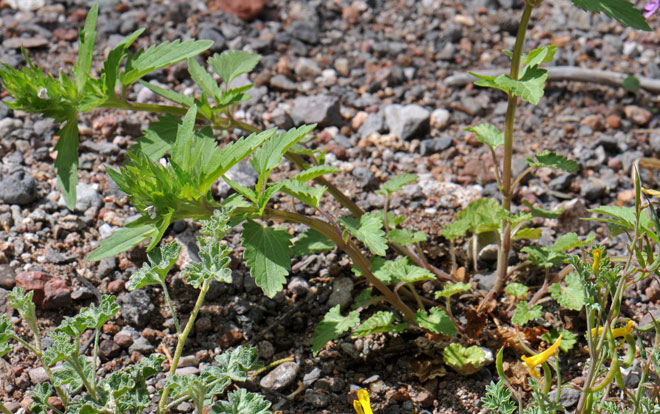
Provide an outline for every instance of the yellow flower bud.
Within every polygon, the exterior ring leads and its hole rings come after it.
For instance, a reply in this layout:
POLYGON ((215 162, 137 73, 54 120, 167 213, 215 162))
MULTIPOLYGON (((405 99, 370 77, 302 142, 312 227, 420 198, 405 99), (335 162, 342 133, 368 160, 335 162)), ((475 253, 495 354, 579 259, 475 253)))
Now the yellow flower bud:
MULTIPOLYGON (((626 325, 620 328, 616 328, 611 330, 612 334, 615 339, 620 337, 624 337, 628 335, 632 332, 635 323, 631 320, 629 320, 626 325)), ((602 334, 604 328, 599 326, 598 331, 598 335, 602 334)), ((596 330, 594 327, 591 331, 592 337, 596 336, 596 330)))
POLYGON ((370 403, 370 399, 367 391, 361 388, 357 393, 358 399, 353 401, 354 408, 357 414, 373 414, 370 403))
POLYGON ((562 335, 560 335, 556 342, 546 350, 538 354, 531 357, 523 356, 521 358, 527 365, 531 375, 537 378, 541 378, 535 367, 547 361, 557 350, 561 343, 562 335))
POLYGON ((593 262, 592 269, 594 273, 598 271, 600 265, 600 261, 602 256, 603 250, 600 248, 598 248, 593 250, 593 262))

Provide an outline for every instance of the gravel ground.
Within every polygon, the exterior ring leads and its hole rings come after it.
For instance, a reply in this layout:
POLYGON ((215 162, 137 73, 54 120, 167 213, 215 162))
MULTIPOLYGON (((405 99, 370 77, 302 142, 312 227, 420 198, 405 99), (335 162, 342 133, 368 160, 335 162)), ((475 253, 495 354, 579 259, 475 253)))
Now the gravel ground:
MULTIPOLYGON (((456 212, 478 197, 499 197, 489 152, 463 128, 486 121, 502 127, 507 101, 502 93, 475 87, 446 87, 444 78, 470 70, 508 67, 501 50, 513 48, 521 0, 369 0, 297 1, 271 0, 255 19, 248 22, 216 10, 223 1, 133 0, 103 0, 99 18, 96 57, 101 58, 126 35, 143 26, 147 31, 136 43, 140 48, 166 40, 197 38, 215 40, 213 52, 239 48, 264 55, 251 77, 237 80, 256 84, 250 101, 239 111, 242 118, 259 126, 288 128, 299 123, 319 122, 314 145, 328 149, 328 161, 343 171, 331 179, 365 209, 381 208, 385 200, 372 192, 380 183, 402 173, 417 173, 419 181, 391 200, 394 213, 408 216, 407 226, 430 234, 424 248, 433 264, 448 270, 448 244, 437 234, 456 212)), ((121 315, 103 327, 101 376, 163 346, 174 346, 173 324, 157 288, 128 293, 124 284, 146 259, 143 247, 94 264, 83 260, 98 242, 137 214, 104 171, 122 164, 127 149, 152 117, 115 111, 95 111, 80 120, 81 140, 78 197, 75 212, 66 209, 55 186, 52 151, 57 127, 51 121, 0 107, 0 311, 4 311, 7 291, 17 284, 41 293, 40 324, 46 330, 93 301, 95 292, 119 295, 121 315)), ((352 278, 349 260, 339 252, 309 256, 296 263, 287 288, 272 299, 266 298, 248 275, 236 248, 233 285, 214 285, 186 349, 185 371, 194 372, 223 350, 243 343, 255 346, 264 362, 292 356, 295 360, 245 386, 264 393, 277 409, 287 413, 348 413, 357 388, 369 388, 375 410, 384 413, 478 413, 485 385, 497 375, 492 365, 467 378, 442 367, 440 349, 412 332, 398 336, 378 335, 356 340, 345 335, 313 358, 310 348, 313 330, 329 307, 329 296, 360 292, 364 283, 352 278), (288 398, 302 380, 306 390, 288 398)), ((589 214, 586 209, 606 204, 630 205, 634 196, 629 174, 636 159, 660 155, 660 120, 657 95, 592 84, 562 81, 550 84, 539 106, 519 105, 514 170, 523 171, 525 157, 548 148, 578 161, 581 171, 571 175, 543 169, 521 186, 514 203, 526 200, 544 209, 567 208, 560 220, 536 219, 533 226, 544 230, 538 244, 549 245, 566 231, 596 232, 613 255, 623 251, 622 238, 611 238, 603 225, 576 220, 589 214)), ((654 32, 635 32, 605 18, 579 11, 567 0, 545 2, 533 15, 526 48, 554 44, 559 47, 554 64, 615 71, 660 79, 657 22, 651 22, 654 32)), ((0 0, 0 61, 16 66, 25 64, 18 48, 23 44, 36 64, 53 74, 76 61, 77 29, 83 25, 88 5, 85 0, 48 1, 35 12, 16 11, 0 0)), ((28 403, 28 390, 45 377, 23 348, 0 360, 0 397, 14 409, 28 403)), ((465 295, 454 312, 462 319, 494 282, 494 261, 485 253, 480 257, 478 274, 470 274, 477 295, 465 295)), ((637 320, 656 308, 660 285, 655 281, 630 288, 624 311, 637 320)), ((187 93, 193 87, 184 63, 149 75, 146 80, 187 93)), ((192 309, 193 292, 174 275, 170 283, 173 297, 182 315, 192 309)), ((177 222, 164 237, 191 246, 197 229, 192 223, 177 222)), ((458 340, 498 348, 499 328, 487 326, 480 336, 458 340)), ((257 178, 248 164, 232 171, 233 178, 249 186, 257 178)), ((148 89, 137 87, 129 93, 129 99, 145 102, 158 101, 148 89)), ((516 275, 518 281, 539 286, 541 278, 534 272, 516 275)), ((217 196, 225 196, 230 188, 217 186, 217 196)), ((574 314, 566 319, 580 327, 580 317, 574 314)), ((193 408, 184 402, 176 412, 190 412, 193 408)), ((229 241, 239 247, 239 234, 232 233, 229 241)), ((327 199, 326 211, 339 212, 327 199)), ((558 315, 548 302, 543 309, 558 315)), ((517 355, 509 355, 513 371, 517 355)), ((159 375, 151 387, 163 384, 159 375)), ((459 262, 467 264, 461 249, 459 262)))

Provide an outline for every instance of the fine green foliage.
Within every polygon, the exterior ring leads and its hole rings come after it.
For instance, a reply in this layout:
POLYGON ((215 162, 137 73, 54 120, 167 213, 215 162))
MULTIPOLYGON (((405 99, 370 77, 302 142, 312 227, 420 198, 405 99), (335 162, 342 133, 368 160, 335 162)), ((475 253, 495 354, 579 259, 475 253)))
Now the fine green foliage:
POLYGON ((458 331, 454 323, 444 310, 438 307, 433 307, 427 312, 423 310, 416 311, 414 321, 421 327, 435 333, 447 336, 452 336, 458 331))
MULTIPOLYGON (((610 217, 585 218, 588 220, 603 222, 607 223, 613 237, 623 233, 627 233, 634 232, 637 219, 634 208, 614 206, 601 206, 601 207, 590 209, 589 212, 610 217)), ((648 214, 642 212, 639 216, 639 227, 644 233, 651 240, 656 244, 660 244, 653 220, 648 214)))
POLYGON ((379 311, 360 324, 358 327, 353 330, 353 337, 363 337, 367 335, 384 332, 399 333, 405 330, 408 325, 404 323, 396 323, 395 315, 391 312, 387 311, 379 311))
POLYGON ((211 58, 209 59, 209 63, 215 72, 219 75, 226 85, 227 88, 235 78, 254 69, 261 59, 260 56, 248 52, 240 51, 226 51, 221 54, 216 54, 211 58))
POLYGON ((231 261, 229 255, 232 251, 229 247, 222 244, 216 239, 209 239, 199 237, 198 241, 200 262, 192 262, 187 265, 183 272, 185 277, 186 283, 198 289, 212 280, 223 283, 232 283, 232 272, 228 267, 231 261))
POLYGON ((383 228, 383 221, 381 215, 377 212, 373 212, 362 215, 358 221, 358 219, 351 217, 344 217, 340 218, 340 222, 344 227, 348 233, 363 243, 374 254, 380 256, 384 256, 387 249, 387 245, 383 228))
POLYGON ((15 335, 13 331, 11 321, 7 315, 3 314, 4 315, 0 315, 0 357, 6 355, 12 348, 8 341, 11 338, 15 335))
POLYGON ((573 4, 585 10, 589 10, 598 13, 603 13, 608 16, 615 19, 624 25, 636 29, 650 31, 652 30, 641 12, 633 6, 633 4, 626 0, 572 0, 573 4))
POLYGON ((529 157, 525 159, 528 165, 533 168, 537 168, 544 167, 557 169, 568 172, 577 172, 579 169, 579 164, 560 155, 546 150, 535 155, 536 160, 529 157))
POLYGON ((463 375, 470 375, 477 372, 487 363, 492 361, 487 359, 485 350, 478 346, 463 347, 460 343, 452 343, 443 349, 443 357, 444 363, 463 375))
POLYGON ((463 293, 472 289, 472 287, 469 283, 458 282, 452 283, 445 285, 441 291, 435 292, 435 298, 438 299, 441 297, 449 297, 459 293, 463 293))
POLYGON ((562 335, 562 339, 559 347, 562 351, 566 353, 570 351, 574 346, 577 342, 578 338, 574 333, 566 329, 562 329, 561 331, 554 330, 544 333, 541 337, 541 339, 550 344, 556 342, 560 334, 562 335))
MULTIPOLYGON (((142 138, 138 138, 135 146, 130 149, 134 152, 139 152, 144 154, 153 161, 157 161, 168 153, 176 140, 177 131, 181 122, 180 118, 172 115, 166 115, 158 118, 157 121, 150 123, 149 128, 144 130, 142 138)), ((195 103, 191 102, 191 106, 195 103)))
POLYGON ((311 254, 319 253, 328 251, 334 248, 335 244, 328 237, 317 231, 312 229, 310 229, 300 235, 294 243, 291 249, 291 253, 292 257, 302 257, 311 254))
MULTIPOLYGON (((401 282, 406 283, 414 283, 427 280, 435 280, 435 276, 428 270, 412 264, 407 257, 401 257, 395 260, 386 260, 380 257, 375 257, 372 261, 372 266, 371 271, 382 283, 389 285, 394 285, 401 282)), ((362 276, 362 272, 355 268, 353 269, 357 276, 362 276)))
POLYGON ((512 414, 516 411, 517 407, 516 403, 511 399, 512 397, 511 391, 507 388, 504 381, 501 379, 496 383, 492 381, 486 387, 486 395, 482 399, 484 407, 498 414, 512 414))
POLYGON ((215 357, 216 362, 219 364, 219 372, 220 372, 229 379, 236 382, 245 382, 248 378, 248 371, 257 369, 261 367, 255 349, 247 347, 239 346, 233 350, 224 353, 215 357))
POLYGON ((551 284, 548 289, 552 296, 563 308, 577 311, 581 310, 585 303, 583 285, 579 275, 576 273, 570 273, 565 279, 566 286, 564 288, 558 283, 551 284))
POLYGON ((529 254, 528 259, 536 266, 544 268, 548 268, 559 265, 565 262, 568 256, 564 254, 557 252, 550 248, 534 246, 526 246, 520 250, 529 254))
POLYGON ((522 326, 533 320, 542 317, 542 308, 539 304, 535 304, 530 308, 527 301, 522 301, 518 303, 518 305, 510 322, 516 325, 522 326))
POLYGON ((323 319, 316 328, 314 333, 312 347, 313 355, 316 356, 323 346, 328 342, 339 337, 339 336, 359 323, 359 313, 356 311, 351 311, 346 317, 341 315, 340 305, 336 305, 329 310, 325 315, 323 319))
POLYGON ((494 150, 498 147, 504 145, 504 134, 494 126, 488 123, 484 123, 473 127, 468 127, 464 129, 475 134, 477 141, 483 143, 487 145, 494 150))
POLYGON ((516 299, 521 300, 525 299, 527 297, 529 288, 521 283, 513 282, 508 284, 505 288, 505 294, 512 296, 516 299))
POLYGON ((245 248, 243 256, 255 282, 264 292, 267 296, 272 298, 279 291, 286 282, 286 277, 290 268, 291 250, 290 236, 285 228, 273 228, 263 227, 250 219, 244 224, 243 239, 242 244, 245 248))
POLYGON ((171 242, 161 248, 157 247, 148 254, 148 259, 150 264, 144 263, 141 269, 132 275, 127 286, 128 290, 135 290, 150 285, 164 285, 167 274, 178 258, 180 253, 181 247, 177 242, 171 242))

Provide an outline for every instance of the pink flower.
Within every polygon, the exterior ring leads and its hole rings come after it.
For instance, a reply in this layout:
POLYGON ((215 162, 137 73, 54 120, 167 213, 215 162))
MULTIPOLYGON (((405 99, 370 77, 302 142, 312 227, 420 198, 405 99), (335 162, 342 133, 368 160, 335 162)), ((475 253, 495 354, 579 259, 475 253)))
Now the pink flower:
POLYGON ((660 9, 660 0, 651 0, 645 5, 644 9, 645 13, 644 14, 645 18, 648 19, 660 9))

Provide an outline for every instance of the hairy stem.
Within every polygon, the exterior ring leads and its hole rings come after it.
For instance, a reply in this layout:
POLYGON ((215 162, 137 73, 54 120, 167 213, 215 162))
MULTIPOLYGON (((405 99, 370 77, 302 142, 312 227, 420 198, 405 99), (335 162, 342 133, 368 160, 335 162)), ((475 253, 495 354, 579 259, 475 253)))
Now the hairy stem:
MULTIPOLYGON (((518 101, 518 97, 511 92, 508 93, 508 104, 506 114, 504 136, 505 140, 503 165, 501 181, 501 191, 503 199, 502 206, 506 211, 510 211, 513 194, 512 189, 513 130, 516 111, 518 101)), ((495 285, 481 303, 479 309, 491 300, 504 288, 507 278, 507 269, 509 254, 511 246, 511 224, 506 220, 502 220, 502 226, 501 239, 498 254, 495 285)), ((519 73, 521 57, 527 29, 533 7, 527 2, 522 14, 512 58, 510 77, 517 80, 519 73)))

